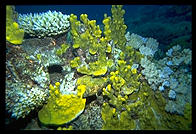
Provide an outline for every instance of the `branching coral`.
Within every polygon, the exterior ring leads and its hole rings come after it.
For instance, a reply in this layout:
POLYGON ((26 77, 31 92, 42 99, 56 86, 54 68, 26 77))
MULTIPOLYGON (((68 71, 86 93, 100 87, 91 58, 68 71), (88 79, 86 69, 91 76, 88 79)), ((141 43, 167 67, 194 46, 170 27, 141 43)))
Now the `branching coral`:
POLYGON ((142 104, 140 101, 136 101, 135 103, 129 104, 129 96, 135 92, 138 92, 140 87, 141 82, 138 82, 139 79, 141 75, 140 73, 138 76, 136 68, 132 69, 130 65, 126 65, 126 62, 123 60, 118 60, 118 64, 117 71, 113 72, 110 73, 110 76, 108 82, 111 83, 107 85, 106 88, 103 88, 103 95, 108 97, 108 102, 103 104, 102 111, 102 117, 105 123, 103 127, 103 129, 135 129, 135 121, 130 118, 126 117, 130 116, 129 113, 130 110, 135 108, 142 104), (107 113, 105 116, 106 112, 105 114, 106 111, 110 111, 111 115, 107 113), (124 123, 123 125, 123 121, 124 119, 124 123))
POLYGON ((68 20, 69 16, 70 15, 65 15, 60 12, 52 11, 54 12, 49 11, 48 12, 42 13, 37 13, 31 14, 33 13, 27 14, 19 14, 18 22, 20 26, 24 29, 25 33, 26 33, 31 36, 36 37, 42 38, 43 37, 58 35, 58 34, 65 33, 69 30, 70 26, 70 24, 68 20))
POLYGON ((125 34, 127 27, 124 23, 124 20, 123 15, 125 14, 125 10, 123 8, 122 10, 122 5, 112 5, 111 11, 112 15, 112 19, 111 26, 110 25, 111 29, 112 37, 111 37, 115 45, 122 50, 124 50, 124 48, 126 41, 125 34))
POLYGON ((99 25, 96 25, 96 21, 94 20, 89 20, 87 14, 81 14, 80 19, 82 21, 78 21, 76 15, 71 14, 70 18, 71 26, 71 32, 73 36, 73 42, 74 40, 73 48, 81 48, 84 52, 88 52, 92 55, 98 55, 97 61, 93 62, 91 62, 87 65, 88 64, 84 64, 76 70, 79 72, 85 74, 97 76, 105 74, 107 71, 107 64, 105 64, 107 60, 106 53, 111 53, 112 51, 112 47, 110 43, 110 41, 115 42, 114 44, 123 46, 125 44, 126 40, 124 34, 126 29, 126 25, 124 25, 124 23, 123 16, 125 12, 126 11, 122 10, 122 6, 113 6, 112 9, 113 14, 112 19, 105 14, 103 22, 104 26, 104 33, 105 37, 101 37, 102 30, 101 32, 99 25), (116 15, 115 14, 116 12, 120 12, 120 14, 116 15), (116 32, 116 29, 120 30, 120 32, 116 32))
POLYGON ((18 23, 15 22, 14 19, 13 7, 11 6, 6 6, 6 40, 13 44, 22 44, 24 35, 24 30, 19 27, 18 23))
MULTIPOLYGON (((90 62, 88 65, 85 60, 81 60, 83 61, 83 64, 77 68, 77 71, 83 74, 93 75, 95 76, 104 75, 107 71, 106 57, 106 52, 110 53, 111 52, 111 48, 108 44, 108 41, 106 37, 101 37, 102 30, 101 32, 99 25, 96 25, 96 21, 94 20, 89 20, 87 14, 81 14, 80 17, 81 22, 77 20, 77 16, 73 14, 70 15, 71 28, 71 32, 73 36, 73 42, 74 40, 73 48, 78 49, 76 48, 80 48, 82 51, 90 54, 89 56, 94 55, 96 56, 97 54, 97 60, 94 62, 90 62)), ((87 56, 83 58, 88 59, 90 58, 87 56)))

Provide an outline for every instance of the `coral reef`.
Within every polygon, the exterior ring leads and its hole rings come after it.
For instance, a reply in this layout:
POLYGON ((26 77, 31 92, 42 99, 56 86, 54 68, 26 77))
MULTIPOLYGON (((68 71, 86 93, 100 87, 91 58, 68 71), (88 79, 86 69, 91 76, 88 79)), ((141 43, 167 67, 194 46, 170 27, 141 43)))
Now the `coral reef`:
POLYGON ((159 45, 156 39, 149 37, 145 37, 129 32, 125 34, 127 27, 124 22, 124 17, 125 11, 122 5, 113 5, 111 9, 111 17, 104 13, 103 26, 103 30, 96 24, 96 20, 89 20, 87 14, 81 14, 78 21, 76 15, 65 16, 59 12, 51 12, 36 14, 20 15, 21 26, 31 17, 35 18, 27 25, 32 25, 28 34, 34 37, 36 33, 38 38, 29 39, 25 39, 22 45, 18 46, 13 45, 6 41, 6 99, 6 110, 16 119, 21 118, 25 118, 31 111, 38 112, 39 125, 35 123, 36 117, 32 123, 27 125, 29 129, 33 125, 39 129, 72 130, 148 130, 160 130, 169 129, 174 130, 178 129, 189 130, 192 128, 192 50, 187 48, 182 48, 179 44, 170 48, 164 53, 164 57, 157 57, 157 51, 160 52, 159 45), (45 37, 47 33, 50 36, 62 34, 54 37, 45 37), (63 27, 58 25, 62 25, 62 21, 67 21, 63 27), (33 20, 42 17, 42 20, 33 20), (48 28, 44 29, 47 24, 48 28), (53 21, 57 22, 50 24, 53 21), (59 31, 51 30, 58 29, 59 31))
POLYGON ((82 113, 80 117, 79 115, 79 118, 74 122, 70 124, 73 125, 74 130, 100 130, 102 129, 103 121, 101 115, 101 106, 97 104, 97 100, 93 101, 88 105, 86 105, 83 115, 82 113))
POLYGON ((69 15, 65 15, 60 12, 52 11, 47 11, 49 12, 41 13, 37 13, 31 14, 33 13, 27 14, 19 14, 18 18, 18 22, 21 28, 22 27, 24 29, 25 33, 26 33, 31 36, 40 38, 57 35, 60 34, 67 32, 69 30, 70 24, 68 18, 69 20, 69 15))

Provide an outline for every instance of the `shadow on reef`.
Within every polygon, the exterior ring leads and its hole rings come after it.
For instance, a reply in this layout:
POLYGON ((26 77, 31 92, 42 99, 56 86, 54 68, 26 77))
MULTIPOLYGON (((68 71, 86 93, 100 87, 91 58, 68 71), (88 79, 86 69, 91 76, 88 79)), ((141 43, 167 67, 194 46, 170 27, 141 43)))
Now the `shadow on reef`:
POLYGON ((5 117, 5 130, 18 130, 25 129, 28 123, 30 123, 33 118, 37 118, 37 110, 34 110, 30 112, 29 115, 28 115, 24 118, 19 118, 18 120, 11 118, 11 114, 7 113, 7 112, 6 110, 5 117))

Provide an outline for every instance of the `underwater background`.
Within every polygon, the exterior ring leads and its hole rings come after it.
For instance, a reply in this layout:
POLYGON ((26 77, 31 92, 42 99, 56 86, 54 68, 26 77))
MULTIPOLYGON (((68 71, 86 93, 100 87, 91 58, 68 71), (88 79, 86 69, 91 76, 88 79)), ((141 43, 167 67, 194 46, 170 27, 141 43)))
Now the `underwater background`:
POLYGON ((5 123, 6 129, 39 130, 152 130, 192 130, 192 5, 186 5, 87 5, 31 5, 17 5, 15 6, 6 6, 6 87, 5 94, 6 112, 5 123))

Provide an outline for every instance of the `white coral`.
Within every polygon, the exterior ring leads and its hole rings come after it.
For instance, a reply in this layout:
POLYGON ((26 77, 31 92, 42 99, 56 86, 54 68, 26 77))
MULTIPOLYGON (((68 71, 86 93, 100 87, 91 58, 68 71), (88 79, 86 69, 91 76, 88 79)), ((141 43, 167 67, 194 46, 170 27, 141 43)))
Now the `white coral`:
POLYGON ((55 12, 47 11, 49 12, 41 13, 37 14, 39 13, 31 14, 33 13, 27 14, 19 14, 18 21, 20 27, 24 29, 25 33, 29 34, 31 36, 37 36, 40 38, 46 36, 51 36, 63 33, 68 31, 68 30, 70 26, 69 20, 68 20, 70 16, 69 15, 65 15, 60 12, 53 11, 55 12))

